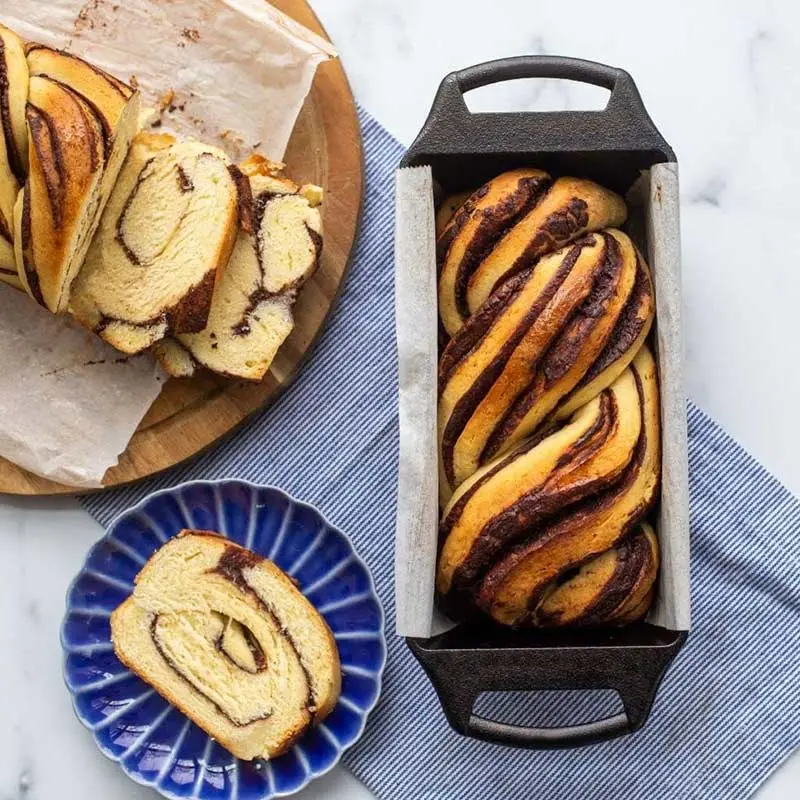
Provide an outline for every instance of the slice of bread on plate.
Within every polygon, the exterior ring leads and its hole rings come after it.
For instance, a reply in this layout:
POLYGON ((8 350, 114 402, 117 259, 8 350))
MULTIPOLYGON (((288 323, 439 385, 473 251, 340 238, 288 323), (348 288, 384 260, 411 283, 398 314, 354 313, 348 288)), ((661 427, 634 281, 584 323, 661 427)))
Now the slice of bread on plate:
POLYGON ((206 325, 217 275, 229 259, 236 237, 239 215, 239 181, 228 157, 222 151, 195 141, 179 142, 170 135, 140 133, 135 139, 72 294, 70 309, 77 319, 122 352, 131 354, 143 351, 167 335, 201 331, 206 325))
POLYGON ((229 377, 258 381, 264 377, 280 348, 294 327, 293 307, 298 291, 317 268, 322 245, 320 204, 323 190, 314 186, 299 186, 281 175, 279 166, 259 156, 253 156, 239 167, 249 183, 250 208, 241 215, 242 222, 232 256, 215 287, 207 324, 204 330, 165 340, 153 349, 167 373, 177 377, 189 377, 197 364, 229 377))
POLYGON ((27 160, 27 132, 25 120, 25 110, 28 93, 29 76, 23 41, 14 33, 0 24, 0 279, 22 289, 18 275, 13 243, 13 212, 20 189, 25 179, 27 160))
POLYGON ((29 176, 23 191, 24 200, 15 207, 15 243, 18 269, 24 288, 39 302, 55 313, 67 311, 72 284, 80 269, 138 125, 140 98, 135 90, 78 57, 38 45, 28 45, 27 60, 30 76, 27 122, 29 133, 29 176))
POLYGON ((328 716, 338 701, 342 676, 335 640, 323 618, 283 572, 271 562, 212 532, 184 531, 157 551, 138 574, 134 593, 111 614, 111 630, 115 651, 119 659, 231 752, 241 759, 271 758, 286 752, 313 723, 328 716))

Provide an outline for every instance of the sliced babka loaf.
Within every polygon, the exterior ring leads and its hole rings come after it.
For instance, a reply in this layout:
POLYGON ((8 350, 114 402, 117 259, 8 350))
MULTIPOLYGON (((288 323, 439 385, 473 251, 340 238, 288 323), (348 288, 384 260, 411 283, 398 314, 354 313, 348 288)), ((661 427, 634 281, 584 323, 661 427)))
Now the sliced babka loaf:
POLYGON ((77 319, 124 353, 138 353, 169 334, 201 331, 207 323, 212 296, 218 275, 228 262, 236 237, 239 201, 238 178, 227 156, 218 149, 193 141, 177 142, 172 136, 143 134, 136 136, 72 293, 70 309, 77 319))
POLYGON ((279 166, 255 155, 240 166, 249 184, 252 205, 249 213, 242 213, 242 224, 232 256, 215 287, 206 329, 201 332, 179 335, 156 346, 154 350, 165 369, 174 376, 183 377, 193 374, 193 362, 223 375, 251 380, 262 380, 278 350, 294 327, 293 306, 299 289, 312 274, 318 265, 321 248, 320 188, 312 186, 299 186, 280 175, 279 166))
POLYGON ((336 643, 323 618, 282 571, 269 561, 213 533, 184 531, 157 551, 138 575, 134 592, 111 616, 113 646, 119 659, 237 757, 248 760, 274 757, 286 751, 313 724, 331 713, 339 698, 341 675, 336 643))
POLYGON ((67 310, 72 284, 80 269, 138 125, 140 102, 137 91, 73 55, 32 44, 28 48, 28 65, 31 75, 27 113, 29 133, 29 177, 24 189, 24 200, 16 206, 15 223, 17 264, 23 284, 33 298, 55 313, 67 310))
POLYGON ((17 287, 22 288, 18 275, 13 242, 13 214, 20 188, 24 183, 27 170, 27 132, 25 118, 25 111, 28 94, 29 76, 23 41, 14 33, 0 24, 0 279, 17 287))

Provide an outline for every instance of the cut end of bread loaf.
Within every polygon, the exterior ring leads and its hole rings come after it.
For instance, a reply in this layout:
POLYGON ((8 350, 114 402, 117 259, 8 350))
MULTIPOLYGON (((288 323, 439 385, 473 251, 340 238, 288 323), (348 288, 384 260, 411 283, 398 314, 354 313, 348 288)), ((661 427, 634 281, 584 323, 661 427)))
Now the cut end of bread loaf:
POLYGON ((139 353, 166 335, 201 331, 206 325, 216 278, 228 260, 235 240, 238 216, 238 191, 227 156, 215 148, 192 141, 176 142, 169 136, 140 134, 134 141, 72 295, 71 310, 81 322, 124 353, 139 353))
POLYGON ((111 615, 111 630, 116 655, 129 667, 239 759, 272 758, 288 750, 312 724, 330 714, 339 698, 341 674, 335 639, 321 616, 278 566, 214 533, 186 530, 157 551, 137 576, 134 593, 111 615))
POLYGON ((67 310, 72 285, 81 267, 138 125, 140 98, 134 90, 75 56, 38 45, 29 45, 27 60, 30 76, 27 120, 29 139, 29 179, 26 185, 21 228, 26 234, 18 267, 25 285, 36 300, 55 313, 67 310))

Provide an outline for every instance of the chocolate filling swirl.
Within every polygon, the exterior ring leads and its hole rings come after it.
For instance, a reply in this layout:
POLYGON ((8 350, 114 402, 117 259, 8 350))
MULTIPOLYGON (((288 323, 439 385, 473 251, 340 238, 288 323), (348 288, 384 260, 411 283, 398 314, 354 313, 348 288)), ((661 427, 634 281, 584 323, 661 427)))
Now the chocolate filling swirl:
MULTIPOLYGON (((203 654, 216 653, 227 665, 225 672, 235 681, 237 672, 256 680, 270 671, 269 639, 259 635, 243 621, 238 620, 222 611, 200 612, 188 612, 153 614, 149 634, 154 645, 166 664, 235 726, 243 727, 268 718, 272 713, 268 708, 268 697, 264 694, 259 708, 247 713, 237 712, 235 703, 225 702, 231 689, 219 690, 215 683, 214 665, 201 661, 203 654), (187 651, 200 661, 199 667, 184 658, 185 664, 180 664, 177 654, 185 655, 187 651), (204 646, 197 643, 205 640, 204 646)), ((248 579, 247 570, 258 565, 262 560, 259 556, 235 546, 227 546, 211 573, 221 576, 240 593, 245 594, 255 601, 260 613, 271 620, 272 626, 294 652, 308 688, 306 705, 313 714, 314 703, 310 679, 290 632, 248 579)))
POLYGON ((0 131, 4 137, 9 164, 12 172, 19 182, 23 183, 25 179, 25 166, 22 161, 22 157, 17 148, 12 125, 10 101, 10 82, 5 43, 0 36, 0 131))

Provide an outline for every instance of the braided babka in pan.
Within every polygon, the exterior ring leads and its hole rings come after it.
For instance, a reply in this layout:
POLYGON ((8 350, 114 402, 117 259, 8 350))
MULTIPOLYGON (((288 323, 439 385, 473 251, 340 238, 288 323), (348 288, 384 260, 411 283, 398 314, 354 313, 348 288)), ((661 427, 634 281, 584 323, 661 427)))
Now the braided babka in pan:
POLYGON ((537 169, 519 169, 503 174, 472 194, 448 199, 437 217, 440 321, 450 336, 439 363, 440 543, 437 588, 447 609, 456 613, 473 606, 506 625, 543 627, 619 624, 641 618, 648 610, 658 565, 658 539, 644 518, 656 502, 660 471, 659 403, 655 361, 645 343, 655 316, 655 296, 648 265, 628 235, 617 228, 628 216, 624 202, 615 194, 585 179, 553 178, 537 169))

